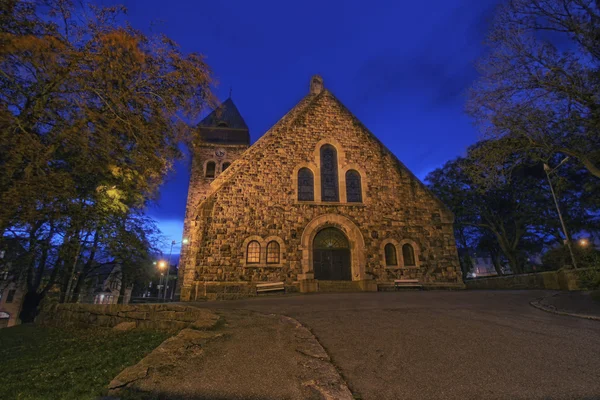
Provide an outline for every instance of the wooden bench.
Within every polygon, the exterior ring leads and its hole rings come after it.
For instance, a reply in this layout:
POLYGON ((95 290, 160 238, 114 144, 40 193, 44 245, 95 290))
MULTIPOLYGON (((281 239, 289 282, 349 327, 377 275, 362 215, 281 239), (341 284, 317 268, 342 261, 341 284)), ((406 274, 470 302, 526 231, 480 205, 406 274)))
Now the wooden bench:
POLYGON ((400 288, 417 288, 422 289, 423 287, 419 282, 417 279, 402 279, 398 280, 394 280, 394 286, 396 290, 400 288))
POLYGON ((257 295, 261 293, 277 291, 284 291, 285 293, 285 289, 284 282, 272 282, 270 283, 257 284, 256 287, 256 291, 257 295))

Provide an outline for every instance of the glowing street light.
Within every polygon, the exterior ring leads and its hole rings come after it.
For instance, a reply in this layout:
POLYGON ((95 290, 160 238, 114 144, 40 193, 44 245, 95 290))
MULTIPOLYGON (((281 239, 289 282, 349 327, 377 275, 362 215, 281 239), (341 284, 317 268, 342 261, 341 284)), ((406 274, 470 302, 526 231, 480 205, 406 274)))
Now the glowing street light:
POLYGON ((163 260, 162 260, 158 262, 158 266, 160 269, 164 269, 167 265, 165 261, 163 260))
POLYGON ((589 243, 587 239, 583 238, 579 240, 579 245, 583 247, 587 247, 589 243))
MULTIPOLYGON (((173 246, 178 243, 174 239, 171 243, 168 265, 166 272, 165 291, 164 289, 163 296, 163 300, 166 301, 167 299, 167 291, 169 278, 169 274, 171 266, 172 254, 173 246)), ((181 244, 186 245, 190 241, 186 238, 182 238, 181 244)), ((172 290, 171 293, 171 299, 173 298, 174 290, 172 290)))

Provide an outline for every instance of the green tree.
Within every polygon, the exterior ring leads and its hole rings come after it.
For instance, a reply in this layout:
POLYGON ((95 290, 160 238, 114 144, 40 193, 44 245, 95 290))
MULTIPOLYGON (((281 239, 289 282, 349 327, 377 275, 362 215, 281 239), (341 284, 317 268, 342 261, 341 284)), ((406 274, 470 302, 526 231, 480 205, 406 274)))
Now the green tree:
POLYGON ((498 164, 515 153, 526 153, 526 157, 538 157, 545 161, 555 156, 570 156, 595 177, 600 178, 600 39, 600 4, 593 0, 507 0, 499 8, 487 41, 489 50, 479 63, 480 77, 472 89, 467 106, 468 112, 476 119, 487 138, 498 142, 478 157, 491 167, 498 164))
POLYGON ((471 248, 486 247, 488 251, 494 249, 486 235, 492 235, 514 273, 523 273, 528 251, 533 251, 543 237, 544 211, 550 209, 548 194, 541 191, 536 183, 540 181, 532 167, 523 165, 518 167, 503 165, 505 177, 510 170, 509 179, 490 188, 479 185, 471 176, 473 170, 478 170, 477 160, 467 157, 448 162, 441 168, 430 173, 426 179, 430 188, 455 212, 455 223, 458 229, 469 227, 473 229, 475 238, 471 238, 469 245, 471 248))
POLYGON ((0 3, 0 236, 18 237, 27 253, 16 266, 23 272, 27 288, 21 318, 25 322, 32 321, 40 302, 57 281, 69 282, 73 272, 96 245, 107 250, 111 243, 93 243, 98 233, 98 240, 111 237, 105 230, 114 218, 130 218, 156 196, 158 187, 180 153, 179 143, 192 141, 192 132, 187 123, 212 102, 210 70, 200 54, 183 54, 173 41, 163 35, 149 36, 120 21, 124 8, 116 7, 74 6, 70 0, 53 0, 35 1, 9 0, 0 3))
MULTIPOLYGON (((463 233, 469 228, 469 236, 462 246, 486 251, 492 258, 496 270, 500 273, 502 269, 502 260, 506 259, 513 273, 523 273, 527 259, 563 242, 564 237, 548 183, 542 165, 533 158, 527 158, 513 154, 492 166, 487 165, 488 159, 481 160, 478 155, 485 153, 488 146, 496 146, 496 141, 482 141, 471 147, 466 157, 453 160, 428 175, 426 179, 432 191, 455 212, 455 228, 460 249, 463 233)), ((600 201, 594 193, 599 181, 588 173, 576 162, 566 162, 552 176, 553 184, 564 219, 571 232, 597 232, 600 228, 600 201)))

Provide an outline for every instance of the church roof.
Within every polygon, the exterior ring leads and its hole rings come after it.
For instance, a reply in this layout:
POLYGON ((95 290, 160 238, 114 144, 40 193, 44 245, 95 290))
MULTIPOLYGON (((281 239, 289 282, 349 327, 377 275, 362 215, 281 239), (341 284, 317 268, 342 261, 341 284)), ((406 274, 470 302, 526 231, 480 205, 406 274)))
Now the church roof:
POLYGON ((377 143, 383 152, 389 154, 393 159, 399 168, 409 174, 414 182, 415 182, 426 192, 446 211, 451 215, 453 215, 449 208, 435 196, 431 190, 425 185, 371 132, 358 120, 355 115, 342 104, 329 90, 324 87, 322 78, 318 75, 311 78, 310 93, 303 98, 286 114, 236 160, 211 183, 212 189, 216 192, 227 182, 234 178, 236 174, 242 172, 248 163, 252 163, 255 156, 273 140, 277 141, 278 136, 293 130, 293 126, 310 112, 311 109, 315 109, 321 107, 324 103, 332 102, 338 105, 341 110, 358 125, 360 126, 365 133, 377 143))
POLYGON ((199 127, 226 127, 232 129, 241 129, 248 130, 248 127, 245 122, 238 109, 233 102, 231 98, 229 98, 220 105, 199 123, 199 127))

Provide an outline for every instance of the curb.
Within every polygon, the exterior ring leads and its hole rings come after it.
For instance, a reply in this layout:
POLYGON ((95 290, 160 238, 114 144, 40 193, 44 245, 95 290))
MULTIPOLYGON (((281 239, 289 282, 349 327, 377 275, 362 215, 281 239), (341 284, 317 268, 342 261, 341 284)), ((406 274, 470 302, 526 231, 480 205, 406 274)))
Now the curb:
POLYGON ((332 361, 330 356, 310 329, 299 321, 286 315, 276 314, 269 315, 277 316, 282 320, 291 324, 295 327, 297 343, 295 350, 309 360, 308 362, 302 362, 299 366, 305 370, 305 380, 301 384, 315 392, 323 399, 328 400, 351 400, 355 399, 345 380, 338 369, 332 361))
POLYGON ((558 315, 567 316, 583 319, 591 320, 600 321, 600 316, 596 316, 584 314, 569 313, 569 312, 559 310, 555 307, 550 305, 543 304, 542 302, 544 298, 540 298, 528 303, 533 307, 546 312, 558 315))

